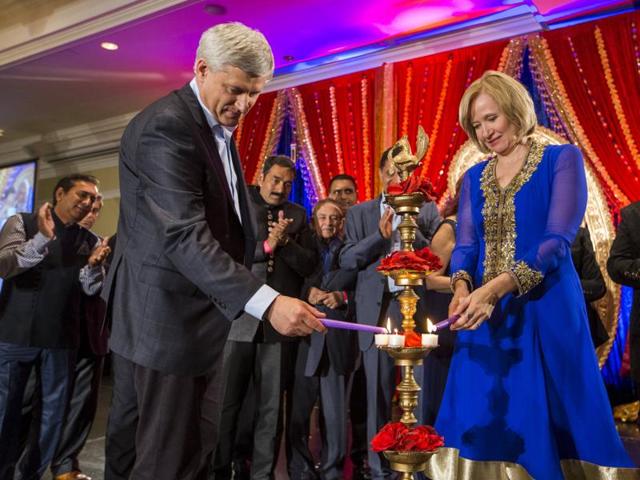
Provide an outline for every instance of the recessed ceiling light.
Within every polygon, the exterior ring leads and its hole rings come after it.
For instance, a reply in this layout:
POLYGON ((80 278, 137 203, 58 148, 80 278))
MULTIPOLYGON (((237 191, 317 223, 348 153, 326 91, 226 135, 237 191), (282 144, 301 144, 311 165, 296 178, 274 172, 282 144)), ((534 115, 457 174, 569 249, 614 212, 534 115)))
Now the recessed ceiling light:
POLYGON ((4 130, 2 129, 0 129, 0 136, 1 138, 4 134, 4 130))
POLYGON ((203 8, 206 13, 213 16, 217 16, 226 14, 227 10, 225 6, 218 4, 208 4, 203 7, 203 8))
POLYGON ((110 51, 114 51, 118 49, 119 48, 118 44, 111 42, 103 42, 99 45, 104 49, 110 51))

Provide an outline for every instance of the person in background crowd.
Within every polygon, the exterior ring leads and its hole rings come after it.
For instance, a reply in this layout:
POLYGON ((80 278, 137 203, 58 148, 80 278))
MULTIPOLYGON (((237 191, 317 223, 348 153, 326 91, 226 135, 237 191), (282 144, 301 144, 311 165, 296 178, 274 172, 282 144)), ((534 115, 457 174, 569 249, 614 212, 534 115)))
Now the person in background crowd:
MULTIPOLYGON (((398 304, 393 298, 393 292, 399 290, 391 278, 384 278, 376 269, 382 257, 400 247, 398 226, 401 219, 383 201, 389 184, 399 182, 399 177, 394 165, 387 158, 387 150, 380 158, 379 173, 383 193, 378 198, 355 205, 347 211, 345 245, 340 254, 339 264, 342 269, 358 271, 355 297, 357 322, 386 326, 388 318, 394 319, 397 327, 401 317, 398 304)), ((391 400, 395 383, 395 371, 393 361, 387 354, 379 352, 373 342, 373 333, 358 332, 360 350, 362 351, 366 380, 367 402, 367 436, 369 442, 381 427, 391 419, 391 400)), ((418 225, 414 248, 419 249, 428 245, 441 220, 434 202, 424 204, 416 220, 418 225)), ((372 478, 381 479, 391 473, 379 454, 368 449, 368 462, 372 478)), ((416 318, 425 318, 424 305, 421 300, 416 318)))
POLYGON ((329 197, 337 202, 343 209, 346 212, 349 208, 357 203, 357 187, 355 178, 347 174, 338 174, 331 179, 329 185, 329 197))
POLYGON ((571 249, 572 259, 580 280, 585 301, 590 332, 594 348, 596 348, 608 340, 608 334, 603 324, 597 311, 591 303, 605 296, 606 292, 606 285, 596 259, 588 228, 580 227, 572 244, 571 249))
MULTIPOLYGON (((252 382, 255 396, 253 446, 250 462, 250 479, 271 479, 277 462, 283 423, 283 402, 285 393, 291 384, 296 353, 297 339, 281 335, 268 323, 264 323, 249 314, 244 314, 232 323, 225 349, 223 382, 225 389, 220 430, 220 439, 213 466, 216 480, 231 478, 235 434, 240 411, 249 384, 252 382)), ((317 262, 317 252, 304 207, 288 201, 295 174, 295 164, 286 156, 271 156, 265 160, 258 186, 250 189, 250 201, 257 223, 255 250, 251 272, 259 279, 280 292, 292 296, 299 296, 304 279, 315 270, 317 262)))
POLYGON ((637 398, 640 401, 640 202, 635 202, 623 208, 620 212, 621 218, 614 241, 611 248, 607 264, 607 271, 614 282, 631 287, 633 291, 633 301, 629 320, 630 322, 629 330, 631 377, 635 385, 637 398))
MULTIPOLYGON (((99 390, 103 371, 104 358, 108 351, 108 331, 102 327, 105 313, 105 304, 97 293, 91 296, 82 293, 77 308, 77 315, 79 316, 80 342, 76 358, 74 377, 72 383, 71 396, 60 439, 51 464, 51 470, 55 480, 92 480, 89 476, 81 472, 78 458, 88 438, 97 410, 99 390)), ((100 214, 103 204, 102 196, 98 195, 89 213, 78 224, 84 228, 91 231, 100 214)), ((96 242, 104 242, 97 235, 96 242)), ((109 245, 108 237, 105 242, 109 245)))
MULTIPOLYGON (((288 471, 291 480, 308 480, 315 479, 336 480, 344 478, 343 471, 347 448, 348 389, 350 376, 355 367, 358 356, 357 337, 354 331, 331 329, 325 334, 313 334, 300 343, 296 364, 296 371, 291 399, 292 413, 288 428, 290 450, 288 458, 288 471), (320 403, 321 460, 317 471, 308 445, 311 414, 314 406, 319 399, 320 403)), ((310 303, 326 313, 328 317, 340 320, 354 320, 349 295, 353 301, 353 295, 341 289, 333 289, 332 284, 355 284, 355 272, 338 269, 338 256, 343 244, 344 213, 337 201, 328 198, 318 202, 313 209, 312 219, 317 247, 320 257, 320 262, 316 270, 305 282, 302 296, 310 303)))
MULTIPOLYGON (((115 373, 114 390, 134 390, 138 405, 135 462, 130 476, 136 479, 185 480, 206 478, 217 441, 221 400, 223 350, 232 321, 246 311, 284 335, 304 335, 325 329, 318 319, 322 314, 301 300, 279 294, 248 271, 253 261, 255 240, 248 196, 232 132, 251 108, 273 74, 274 63, 271 48, 262 34, 239 23, 223 23, 206 30, 199 41, 192 81, 144 109, 127 125, 121 143, 119 172, 121 197, 116 250, 103 290, 112 327, 110 342, 115 373)), ((109 421, 108 438, 119 426, 109 421)), ((115 402, 110 413, 117 419, 122 412, 114 411, 115 402)))
POLYGON ((92 296, 100 289, 103 276, 102 264, 109 253, 109 248, 78 223, 89 213, 98 195, 96 177, 76 174, 60 179, 54 188, 52 204, 44 203, 35 214, 20 213, 10 217, 0 232, 0 276, 4 281, 0 297, 0 403, 0 479, 12 479, 17 468, 16 477, 22 479, 40 478, 52 460, 61 435, 65 412, 73 383, 73 372, 80 330, 76 313, 80 291, 92 296), (21 414, 26 386, 32 371, 35 371, 32 420, 24 452, 21 441, 21 414))

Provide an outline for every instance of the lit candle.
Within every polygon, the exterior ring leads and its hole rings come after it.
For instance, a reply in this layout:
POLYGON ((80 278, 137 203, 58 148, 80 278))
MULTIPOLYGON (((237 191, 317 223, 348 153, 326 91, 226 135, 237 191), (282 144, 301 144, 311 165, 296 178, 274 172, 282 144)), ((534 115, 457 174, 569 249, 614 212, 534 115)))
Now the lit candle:
POLYGON ((389 335, 389 346, 392 347, 404 347, 405 342, 405 338, 404 335, 400 334, 397 333, 397 330, 394 330, 394 334, 389 335))
MULTIPOLYGON (((428 333, 424 333, 421 338, 423 347, 432 348, 438 347, 438 335, 428 333)), ((426 328, 428 332, 433 332, 433 325, 427 317, 426 322, 426 328)))
POLYGON ((389 334, 391 326, 390 323, 390 318, 388 318, 387 323, 386 333, 381 333, 375 334, 374 338, 375 340, 375 345, 379 347, 386 346, 389 344, 389 334))
POLYGON ((375 345, 379 347, 383 346, 387 346, 389 342, 389 334, 375 334, 375 345))

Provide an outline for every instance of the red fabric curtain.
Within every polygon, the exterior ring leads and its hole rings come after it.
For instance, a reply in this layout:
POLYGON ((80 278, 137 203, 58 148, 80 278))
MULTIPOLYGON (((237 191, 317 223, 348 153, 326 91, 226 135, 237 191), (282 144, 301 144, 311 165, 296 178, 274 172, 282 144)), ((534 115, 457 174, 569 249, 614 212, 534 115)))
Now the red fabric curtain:
MULTIPOLYGON (((547 41, 561 80, 577 117, 599 160, 611 179, 631 202, 640 200, 640 158, 638 151, 640 143, 640 51, 637 29, 640 23, 640 12, 633 12, 556 31, 545 32, 543 36, 547 41)), ((595 167, 602 184, 602 172, 595 167)))
POLYGON ((501 55, 508 42, 504 40, 433 55, 394 64, 394 70, 396 87, 397 123, 399 136, 408 134, 410 143, 415 150, 418 125, 422 125, 430 139, 430 146, 421 168, 421 174, 431 181, 439 196, 446 190, 448 169, 455 153, 468 138, 458 123, 458 106, 463 93, 470 83, 489 69, 497 69, 500 61, 501 55))
POLYGON ((249 184, 252 182, 257 168, 262 162, 261 153, 262 149, 270 134, 269 130, 272 113, 277 96, 277 92, 270 92, 261 95, 256 103, 239 125, 235 132, 235 136, 245 178, 249 184))
POLYGON ((298 87, 302 99, 310 137, 324 185, 328 190, 328 182, 335 174, 346 173, 356 178, 358 183, 358 194, 360 202, 372 197, 373 189, 373 177, 372 156, 374 140, 374 70, 368 70, 305 85, 298 87))

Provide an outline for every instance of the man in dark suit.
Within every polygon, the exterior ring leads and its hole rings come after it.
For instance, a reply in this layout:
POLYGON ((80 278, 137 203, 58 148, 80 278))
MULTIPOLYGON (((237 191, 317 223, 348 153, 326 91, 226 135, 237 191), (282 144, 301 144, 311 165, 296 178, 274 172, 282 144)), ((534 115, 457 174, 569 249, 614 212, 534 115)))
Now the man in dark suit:
POLYGON ((634 202, 621 210, 621 220, 618 226, 616 237, 611 247, 610 255, 607 264, 608 273, 613 281, 634 288, 633 301, 630 317, 629 337, 631 358, 631 376, 636 386, 636 391, 640 393, 640 202, 634 202))
MULTIPOLYGON (((246 311, 284 335, 306 335, 315 330, 325 330, 318 318, 322 314, 304 302, 281 294, 264 284, 249 271, 255 246, 255 237, 246 188, 232 132, 257 99, 273 72, 273 55, 264 35, 239 23, 227 23, 209 29, 201 36, 194 68, 195 78, 188 84, 146 108, 131 121, 122 137, 119 168, 121 197, 117 247, 103 292, 112 321, 111 346, 114 356, 115 376, 114 399, 120 390, 134 388, 137 401, 136 458, 130 477, 137 479, 206 479, 211 454, 216 445, 221 401, 222 354, 231 322, 246 311)), ((117 435, 119 426, 110 421, 108 435, 117 435)))
MULTIPOLYGON (((325 334, 313 334, 300 342, 295 369, 295 378, 291 396, 292 412, 287 428, 290 450, 288 454, 288 472, 291 480, 338 480, 344 477, 343 470, 347 449, 348 384, 358 358, 357 337, 353 331, 336 329, 331 329, 325 334), (319 399, 320 405, 321 460, 316 473, 315 462, 309 448, 309 435, 312 410, 319 399)), ((302 296, 323 311, 331 318, 350 321, 355 321, 352 309, 353 296, 341 287, 348 283, 353 289, 357 272, 338 269, 338 256, 343 243, 344 212, 337 201, 327 198, 318 202, 313 209, 313 223, 316 241, 321 261, 313 274, 306 279, 302 296)))
MULTIPOLYGON (((387 326, 387 318, 392 318, 397 329, 402 318, 397 301, 393 300, 393 294, 397 289, 392 280, 384 277, 376 270, 382 257, 401 246, 397 227, 401 220, 384 202, 384 194, 390 184, 399 182, 398 174, 393 164, 387 161, 387 150, 380 159, 379 172, 383 194, 372 200, 351 207, 347 213, 345 245, 340 255, 340 267, 349 270, 358 270, 355 299, 357 323, 387 326)), ((359 332, 359 347, 362 352, 367 386, 367 434, 370 441, 382 425, 391 420, 391 399, 395 381, 393 362, 386 353, 380 353, 373 343, 373 334, 359 332)), ((416 219, 418 226, 414 248, 419 249, 428 245, 441 220, 435 205, 432 201, 424 205, 416 219)), ((390 473, 377 453, 369 450, 369 465, 373 479, 380 479, 390 473)), ((415 318, 426 318, 420 301, 415 318)), ((422 378, 421 374, 417 372, 416 377, 422 378)))
MULTIPOLYGON (((67 411, 61 437, 51 464, 51 471, 55 480, 92 479, 81 472, 78 458, 88 438, 97 409, 99 392, 105 356, 108 352, 108 330, 102 327, 106 304, 96 292, 92 297, 81 293, 77 307, 80 331, 80 341, 75 364, 75 369, 72 385, 72 392, 67 411)), ((98 218, 103 205, 102 195, 98 196, 89 212, 78 224, 90 231, 98 218)), ((95 235, 96 242, 104 241, 95 235)))
POLYGON ((80 293, 94 294, 102 283, 102 263, 109 251, 88 231, 77 224, 89 212, 97 196, 97 178, 85 175, 73 175, 61 179, 54 188, 52 205, 45 202, 36 214, 20 213, 9 218, 0 233, 0 278, 4 279, 0 300, 0 479, 13 479, 17 463, 17 479, 40 478, 50 463, 59 440, 73 378, 73 371, 80 329, 75 312, 80 293), (23 453, 21 438, 21 411, 27 383, 32 372, 34 389, 31 426, 23 453))
MULTIPOLYGON (((250 479, 273 479, 283 425, 283 395, 291 383, 297 343, 293 343, 294 338, 282 336, 267 323, 261 322, 247 312, 232 324, 225 350, 224 382, 227 386, 223 403, 219 445, 216 451, 214 466, 216 480, 231 478, 231 462, 234 458, 234 440, 243 401, 251 383, 256 400, 252 412, 254 419, 250 479)), ((255 252, 251 271, 260 279, 279 291, 299 297, 304 278, 314 272, 317 262, 317 252, 304 208, 287 200, 294 180, 295 166, 289 158, 284 156, 272 156, 265 160, 258 186, 250 189, 251 206, 256 217, 257 226, 255 252)))

